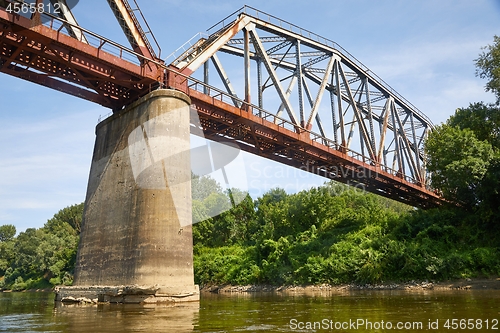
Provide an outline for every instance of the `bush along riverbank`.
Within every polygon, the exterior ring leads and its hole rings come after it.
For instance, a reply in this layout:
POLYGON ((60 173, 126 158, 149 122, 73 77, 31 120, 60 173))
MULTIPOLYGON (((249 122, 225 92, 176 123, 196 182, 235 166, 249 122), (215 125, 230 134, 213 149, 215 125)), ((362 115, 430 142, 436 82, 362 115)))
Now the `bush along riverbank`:
POLYGON ((216 285, 297 285, 380 284, 386 281, 400 281, 424 280, 440 281, 450 279, 495 276, 500 273, 500 235, 498 230, 469 212, 456 208, 445 207, 426 211, 418 210, 375 195, 354 190, 345 186, 330 182, 321 187, 294 194, 286 194, 283 190, 275 189, 253 202, 248 197, 236 208, 194 226, 194 265, 196 282, 203 286, 216 285))

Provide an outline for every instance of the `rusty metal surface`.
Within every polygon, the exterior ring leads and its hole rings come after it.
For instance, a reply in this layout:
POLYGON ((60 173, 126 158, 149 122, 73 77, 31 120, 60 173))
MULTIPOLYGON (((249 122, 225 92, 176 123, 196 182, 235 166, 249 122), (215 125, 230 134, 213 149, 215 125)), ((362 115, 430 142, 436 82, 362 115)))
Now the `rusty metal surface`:
POLYGON ((127 0, 107 0, 108 3, 131 46, 134 51, 149 59, 153 59, 160 61, 161 50, 155 38, 146 22, 136 1, 132 0, 135 6, 134 9, 127 0), (145 32, 141 26, 135 12, 137 12, 144 22, 149 30, 145 32), (159 52, 156 52, 146 36, 148 32, 155 42, 159 52))
MULTIPOLYGON (((81 42, 57 30, 44 25, 32 27, 29 19, 24 17, 8 13, 4 10, 0 10, 0 72, 20 77, 39 84, 62 91, 66 91, 73 95, 93 101, 109 108, 118 109, 145 94, 163 78, 163 68, 152 62, 146 62, 142 65, 138 65, 105 51, 101 48, 81 42)), ((104 45, 102 40, 99 44, 104 45)))

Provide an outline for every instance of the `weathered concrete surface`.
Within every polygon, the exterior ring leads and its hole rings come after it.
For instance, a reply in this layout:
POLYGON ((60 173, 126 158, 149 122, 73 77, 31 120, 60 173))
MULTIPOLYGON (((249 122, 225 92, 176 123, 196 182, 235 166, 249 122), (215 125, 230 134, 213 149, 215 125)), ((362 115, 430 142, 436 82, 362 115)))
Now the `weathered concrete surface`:
POLYGON ((84 297, 106 301, 126 302, 155 297, 159 300, 198 300, 200 291, 194 284, 192 248, 191 209, 191 173, 189 151, 190 147, 189 136, 189 97, 181 92, 170 90, 157 90, 142 98, 125 109, 102 122, 96 127, 96 141, 91 168, 83 218, 81 238, 76 262, 74 286, 57 288, 57 300, 67 297, 84 297), (108 292, 116 287, 121 292, 108 292), (136 290, 142 290, 139 298, 136 290))
POLYGON ((199 299, 199 290, 197 285, 194 289, 187 293, 178 293, 175 289, 170 292, 163 290, 158 286, 152 286, 148 287, 144 286, 76 286, 68 287, 56 287, 56 301, 60 301, 66 303, 92 303, 94 304, 103 302, 112 303, 152 303, 198 301, 199 299))

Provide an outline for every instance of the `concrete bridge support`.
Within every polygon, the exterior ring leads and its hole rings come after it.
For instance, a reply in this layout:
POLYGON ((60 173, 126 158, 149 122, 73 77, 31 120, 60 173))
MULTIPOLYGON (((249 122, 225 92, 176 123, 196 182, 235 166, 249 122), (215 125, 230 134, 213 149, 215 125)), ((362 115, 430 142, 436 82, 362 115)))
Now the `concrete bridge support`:
POLYGON ((96 129, 96 141, 87 191, 81 237, 76 263, 74 286, 56 289, 57 300, 84 298, 97 301, 127 303, 177 301, 195 301, 199 299, 199 288, 194 285, 192 243, 191 179, 189 130, 190 122, 189 110, 190 98, 181 92, 172 90, 157 90, 135 102, 122 111, 101 122, 96 129))

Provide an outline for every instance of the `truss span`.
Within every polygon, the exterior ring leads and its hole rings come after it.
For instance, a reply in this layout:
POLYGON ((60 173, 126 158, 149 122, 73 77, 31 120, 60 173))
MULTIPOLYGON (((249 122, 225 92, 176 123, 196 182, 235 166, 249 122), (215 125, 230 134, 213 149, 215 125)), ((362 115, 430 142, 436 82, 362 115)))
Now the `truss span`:
MULTIPOLYGON (((439 196, 430 190, 425 164, 424 140, 434 125, 425 115, 382 80, 336 43, 246 5, 208 30, 214 32, 201 39, 171 63, 181 73, 205 83, 204 93, 212 86, 224 92, 231 107, 244 111, 249 115, 262 119, 259 126, 216 125, 207 120, 205 131, 213 133, 212 138, 218 136, 238 139, 251 145, 254 153, 341 181, 364 185, 366 189, 398 200, 416 204, 418 197, 409 198, 411 192, 418 196, 425 193, 424 197, 432 206, 439 202, 439 196), (277 144, 255 134, 265 123, 268 128, 286 122, 299 141, 277 144), (355 173, 363 174, 366 170, 367 176, 355 177, 355 173), (242 131, 249 134, 237 136, 242 131)), ((427 205, 420 201, 419 206, 427 205)))
MULTIPOLYGON (((248 152, 365 189, 372 192, 423 208, 439 205, 443 199, 429 188, 423 145, 426 136, 433 126, 427 117, 335 43, 249 7, 245 7, 211 28, 214 32, 190 44, 181 55, 169 65, 156 58, 149 47, 141 47, 146 33, 130 34, 137 43, 130 43, 134 51, 78 26, 75 20, 50 15, 43 25, 35 24, 34 18, 13 15, 0 8, 0 71, 27 80, 95 102, 119 112, 125 106, 154 89, 164 87, 182 90, 190 96, 201 120, 202 128, 191 127, 194 134, 204 131, 204 136, 217 141, 231 139, 248 152)), ((124 20, 129 30, 133 31, 137 21, 124 20)))

